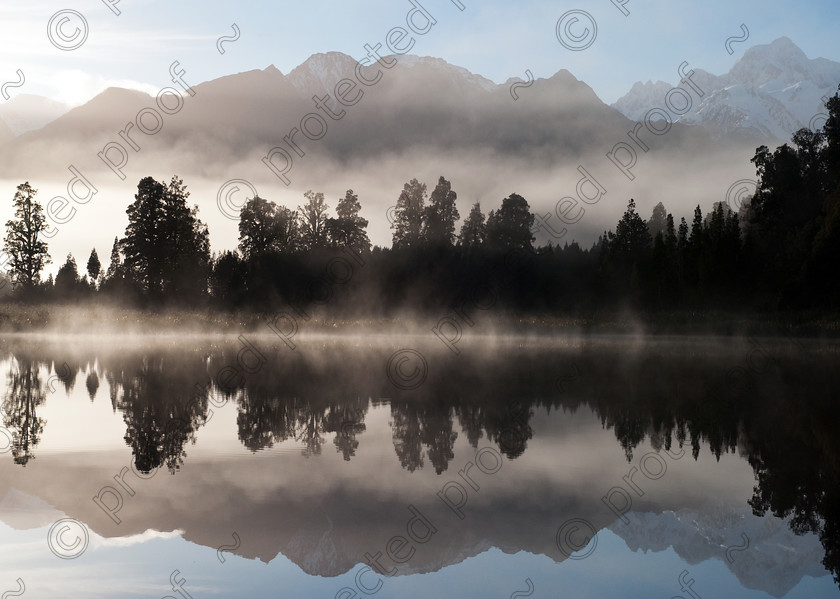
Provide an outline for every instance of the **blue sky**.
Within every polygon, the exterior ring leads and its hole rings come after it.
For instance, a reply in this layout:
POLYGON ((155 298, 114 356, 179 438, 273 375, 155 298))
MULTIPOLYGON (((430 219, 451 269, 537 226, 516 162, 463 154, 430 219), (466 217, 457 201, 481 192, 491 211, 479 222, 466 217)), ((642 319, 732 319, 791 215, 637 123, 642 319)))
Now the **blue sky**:
MULTIPOLYGON (((190 84, 273 64, 286 74, 314 52, 340 51, 361 59, 364 44, 383 42, 389 29, 404 24, 412 0, 315 0, 310 2, 159 0, 32 0, 26 3, 5 3, 0 10, 0 82, 19 82, 18 68, 27 80, 22 86, 7 88, 7 94, 37 93, 77 105, 111 84, 154 92, 169 84, 168 66, 178 59, 190 84), (47 37, 48 24, 55 13, 69 10, 85 17, 86 27, 72 14, 59 15, 61 31, 70 40, 78 27, 88 34, 79 48, 65 52, 52 45, 47 37), (234 36, 233 23, 239 30, 238 40, 225 43, 222 55, 215 45, 220 36, 234 36)), ((528 1, 462 0, 463 11, 451 0, 416 0, 438 21, 427 34, 418 37, 411 53, 439 57, 501 83, 511 77, 524 79, 526 68, 537 77, 547 77, 564 68, 590 85, 605 102, 613 102, 639 80, 660 79, 676 83, 676 67, 683 61, 716 74, 727 71, 748 47, 788 35, 811 58, 820 56, 840 61, 840 46, 837 41, 840 6, 835 0, 811 0, 807 2, 691 0, 630 0, 625 3, 626 17, 611 0, 528 1), (569 10, 584 10, 597 22, 597 36, 587 49, 573 52, 557 42, 556 25, 561 16, 569 10), (749 28, 749 39, 731 44, 734 54, 726 52, 725 40, 742 36, 741 23, 749 28)), ((584 22, 572 23, 571 34, 583 35, 584 22)))

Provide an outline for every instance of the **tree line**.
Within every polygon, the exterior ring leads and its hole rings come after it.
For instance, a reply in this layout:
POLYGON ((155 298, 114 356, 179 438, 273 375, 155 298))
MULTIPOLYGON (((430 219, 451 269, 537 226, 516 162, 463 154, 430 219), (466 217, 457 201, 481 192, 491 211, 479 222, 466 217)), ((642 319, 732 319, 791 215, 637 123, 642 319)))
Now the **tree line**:
POLYGON ((525 198, 513 192, 485 216, 479 202, 474 203, 458 231, 457 193, 442 175, 429 195, 426 184, 414 179, 406 183, 393 208, 391 248, 372 247, 358 195, 351 189, 336 204, 334 217, 323 193, 306 191, 303 204, 294 210, 258 196, 248 200, 239 213, 239 247, 211 255, 208 228, 200 219, 183 181, 175 175, 167 185, 148 176, 140 181, 133 203, 127 207, 128 223, 123 236, 115 238, 106 269, 93 249, 82 273, 71 254, 54 277, 40 278, 51 257, 43 233, 48 229, 43 209, 28 182, 18 186, 14 199, 15 215, 6 225, 5 250, 8 273, 18 297, 43 301, 106 297, 145 306, 171 305, 210 306, 222 309, 269 309, 283 302, 298 306, 329 303, 334 314, 388 314, 401 309, 442 310, 469 302, 519 312, 589 314, 600 309, 630 308, 648 310, 726 309, 731 311, 837 309, 840 288, 835 265, 840 255, 840 95, 827 101, 828 118, 820 131, 802 129, 775 151, 761 145, 751 160, 756 167, 757 189, 736 211, 719 201, 705 214, 698 204, 689 220, 675 218, 660 202, 644 220, 632 198, 614 230, 605 231, 589 249, 574 243, 534 246, 534 217, 525 198), (341 253, 351 251, 357 265, 325 293, 324 273, 341 253))

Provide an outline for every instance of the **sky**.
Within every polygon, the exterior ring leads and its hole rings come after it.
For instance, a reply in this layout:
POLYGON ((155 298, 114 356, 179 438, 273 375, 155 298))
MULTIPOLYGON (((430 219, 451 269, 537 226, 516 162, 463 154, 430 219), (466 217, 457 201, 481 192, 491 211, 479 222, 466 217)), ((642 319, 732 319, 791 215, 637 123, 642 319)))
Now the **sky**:
MULTIPOLYGON (((412 0, 283 1, 151 0, 31 0, 26 3, 4 3, 0 11, 0 81, 7 83, 3 97, 21 93, 40 94, 71 105, 81 104, 109 86, 131 87, 153 93, 170 84, 168 67, 175 59, 181 63, 191 84, 274 64, 285 74, 317 52, 340 51, 360 60, 366 53, 364 45, 382 43, 391 28, 404 24, 412 0)), ((836 40, 840 6, 835 0, 810 0, 806 2, 742 0, 573 0, 565 1, 525 0, 516 3, 498 0, 415 0, 436 22, 428 33, 418 37, 410 53, 438 57, 502 84, 510 78, 549 77, 563 68, 591 86, 604 102, 613 103, 637 81, 678 81, 676 68, 682 61, 715 74, 726 72, 748 47, 788 36, 811 58, 820 56, 840 61, 840 48, 836 40), (562 37, 566 31, 584 49, 565 48, 557 34, 559 22, 562 37)))
MULTIPOLYGON (((340 51, 359 61, 385 40, 390 32, 411 17, 416 30, 424 25, 421 10, 435 22, 423 35, 415 34, 411 54, 436 57, 500 83, 547 78, 564 69, 590 86, 605 103, 614 103, 638 81, 660 80, 677 85, 681 63, 719 75, 728 71, 748 48, 787 36, 811 58, 823 57, 840 62, 840 47, 836 40, 840 6, 837 0, 811 0, 807 2, 695 0, 526 0, 514 3, 497 0, 316 0, 307 2, 188 0, 31 0, 0 5, 0 104, 19 94, 38 94, 75 107, 113 86, 142 90, 152 95, 175 86, 170 73, 175 62, 185 83, 192 86, 224 76, 273 65, 287 74, 315 53, 340 51)), ((653 171, 610 192, 610 203, 602 203, 569 237, 587 245, 615 222, 628 197, 638 198, 640 211, 646 214, 663 197, 676 216, 692 214, 687 206, 709 200, 702 183, 709 177, 700 169, 667 176, 653 171), (675 190, 663 181, 677 178, 679 185, 675 190)), ((111 187, 102 184, 96 210, 86 208, 49 243, 53 261, 43 273, 55 273, 71 251, 83 267, 92 245, 106 264, 113 240, 125 228, 125 207, 135 192, 139 174, 111 187)), ((390 228, 385 216, 406 177, 392 168, 362 173, 334 173, 335 188, 318 188, 332 198, 350 186, 361 193, 372 242, 379 245, 390 245, 390 228)), ((240 172, 186 181, 210 228, 213 251, 234 248, 237 242, 237 225, 216 209, 216 199, 224 180, 251 176, 240 172)), ((442 173, 451 178, 462 203, 462 216, 489 183, 428 161, 424 168, 412 166, 410 176, 430 181, 442 173)), ((557 172, 562 181, 543 181, 558 188, 550 194, 535 186, 541 176, 524 185, 520 171, 515 188, 494 190, 493 203, 512 191, 525 193, 534 210, 546 212, 576 179, 557 172)), ((287 189, 257 161, 263 180, 254 182, 261 195, 294 209, 306 189, 322 184, 302 180, 295 189, 287 189)), ((753 175, 746 153, 722 177, 713 197, 723 196, 732 183, 753 175)), ((32 180, 43 202, 63 194, 69 175, 62 169, 58 181, 32 180)), ((2 180, 0 190, 9 199, 19 180, 2 180)), ((11 203, 0 203, 0 224, 10 218, 11 203)), ((166 167, 154 176, 168 178, 173 173, 166 167)))

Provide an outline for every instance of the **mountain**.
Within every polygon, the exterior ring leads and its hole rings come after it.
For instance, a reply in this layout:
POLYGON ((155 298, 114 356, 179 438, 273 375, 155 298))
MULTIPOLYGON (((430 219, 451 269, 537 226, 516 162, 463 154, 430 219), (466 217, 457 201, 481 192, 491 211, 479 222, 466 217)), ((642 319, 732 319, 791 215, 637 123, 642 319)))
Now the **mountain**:
POLYGON ((3 144, 15 138, 15 135, 11 128, 0 118, 0 144, 3 144))
MULTIPOLYGON (((344 53, 316 54, 286 76, 273 66, 216 79, 193 87, 194 96, 184 95, 182 108, 171 115, 161 114, 160 132, 146 133, 140 131, 141 117, 147 132, 157 128, 154 115, 141 116, 142 108, 156 108, 154 99, 140 92, 109 89, 39 129, 0 146, 0 170, 16 174, 20 169, 53 168, 63 172, 71 162, 83 170, 104 168, 97 155, 109 142, 118 143, 127 150, 130 161, 139 160, 177 164, 179 172, 193 170, 213 174, 237 161, 248 160, 258 165, 272 147, 283 147, 285 151, 326 156, 341 163, 410 152, 436 155, 445 152, 523 159, 548 167, 562 160, 576 161, 588 151, 603 156, 633 125, 626 117, 601 102, 591 88, 564 70, 547 79, 538 79, 528 90, 527 96, 514 104, 507 84, 499 85, 440 59, 414 56, 386 57, 392 66, 380 68, 381 80, 372 86, 356 85, 362 95, 357 104, 341 106, 335 97, 336 84, 343 79, 355 80, 355 61, 344 53), (127 134, 143 151, 133 149, 119 136, 129 122, 134 128, 127 134), (307 124, 310 139, 298 132, 292 140, 300 151, 283 138, 307 124), (317 114, 328 127, 321 140, 317 119, 304 120, 311 114, 317 114), (324 103, 334 115, 318 110, 314 98, 330 95, 324 103)), ((664 147, 676 145, 687 132, 679 126, 660 143, 664 147)), ((371 67, 367 76, 373 79, 376 68, 371 67)))
MULTIPOLYGON (((538 243, 558 242, 564 234, 586 245, 612 226, 632 196, 645 213, 661 200, 678 217, 723 196, 732 183, 751 175, 755 143, 739 140, 722 145, 705 128, 677 123, 663 131, 643 130, 631 139, 635 122, 601 101, 590 87, 565 70, 533 82, 514 99, 509 81, 500 85, 438 58, 412 56, 386 57, 363 70, 364 83, 356 73, 357 63, 347 55, 335 52, 314 55, 286 75, 272 65, 199 83, 184 74, 190 93, 163 96, 164 108, 148 93, 111 88, 42 127, 0 144, 0 179, 34 182, 48 193, 61 194, 71 179, 71 164, 98 189, 119 200, 101 205, 104 212, 82 210, 70 229, 88 244, 109 245, 113 237, 90 238, 96 218, 123 218, 123 201, 130 202, 136 182, 147 175, 166 179, 176 173, 186 181, 210 227, 214 248, 231 247, 237 234, 218 208, 217 194, 227 180, 247 180, 266 197, 294 208, 307 188, 339 195, 351 187, 362 196, 374 244, 390 242, 387 214, 404 183, 415 177, 432 185, 442 174, 454 183, 464 216, 472 203, 480 200, 486 213, 514 191, 527 198, 533 212, 552 221, 536 234, 538 243), (610 190, 606 200, 586 207, 586 218, 575 220, 574 229, 564 227, 556 207, 560 200, 584 193, 591 197, 600 189, 610 190), (582 168, 600 184, 580 185, 582 168)), ((71 237, 62 235, 56 251, 70 252, 71 237)))
POLYGON ((63 104, 41 96, 30 94, 20 94, 15 96, 10 100, 0 104, 0 118, 9 128, 15 136, 30 131, 38 129, 51 122, 68 112, 69 107, 63 104))
POLYGON ((640 121, 652 107, 662 107, 664 98, 673 85, 662 81, 653 82, 649 80, 644 83, 640 82, 636 82, 628 93, 611 105, 631 120, 640 121))
POLYGON ((12 528, 20 530, 44 527, 49 525, 66 515, 56 509, 37 496, 31 495, 13 488, 8 490, 0 501, 0 521, 12 528))
MULTIPOLYGON (((254 472, 249 465, 234 460, 225 471, 225 480, 236 485, 228 491, 213 485, 219 475, 210 464, 202 464, 190 482, 177 485, 162 477, 142 482, 144 494, 126 500, 122 524, 114 525, 92 501, 57 493, 47 499, 16 488, 0 489, 0 522, 19 531, 46 526, 67 515, 85 522, 91 532, 107 539, 134 537, 156 531, 162 535, 179 534, 191 542, 215 549, 227 529, 234 529, 245 542, 231 553, 268 563, 281 553, 310 575, 330 577, 342 575, 364 561, 365 553, 383 550, 386 540, 403 531, 414 513, 405 508, 412 506, 438 529, 428 544, 415 544, 416 554, 398 569, 400 575, 435 572, 496 547, 510 555, 521 551, 546 556, 560 564, 567 558, 557 547, 556 532, 545 523, 563 522, 569 513, 582 514, 598 531, 609 530, 622 539, 629 550, 660 553, 671 547, 682 560, 693 566, 713 559, 722 562, 744 586, 781 598, 806 577, 826 577, 826 570, 820 563, 825 551, 814 533, 798 535, 791 530, 790 520, 755 516, 748 507, 731 503, 674 505, 674 509, 631 511, 626 525, 582 492, 565 490, 550 482, 532 488, 526 499, 523 489, 500 486, 493 489, 495 497, 471 496, 466 520, 458 521, 433 492, 442 482, 423 493, 421 484, 409 493, 382 493, 341 484, 311 498, 301 498, 278 483, 246 480, 254 472), (209 508, 198 510, 196 497, 214 497, 209 508), (744 546, 743 533, 750 539, 747 550, 726 552, 744 546), (505 518, 498 518, 499 503, 505 506, 505 518), (272 489, 255 497, 254 488, 272 489)), ((85 474, 97 481, 104 470, 92 464, 74 464, 61 474, 61 480, 85 474)), ((283 460, 286 465, 308 466, 283 460)), ((690 494, 699 496, 703 490, 692 490, 690 494)))
MULTIPOLYGON (((716 76, 697 68, 693 80, 705 95, 683 116, 674 116, 677 122, 694 125, 701 125, 717 136, 742 136, 746 138, 773 142, 788 141, 795 131, 803 127, 820 127, 823 121, 815 115, 826 112, 821 98, 836 93, 840 79, 840 63, 821 58, 810 59, 788 37, 782 37, 769 44, 755 46, 747 50, 727 74, 716 76)), ((648 83, 637 82, 628 93, 611 105, 632 120, 642 120, 649 108, 665 106, 664 96, 674 85, 660 81, 648 83)))
POLYGON ((721 560, 735 575, 744 587, 763 591, 775 597, 782 597, 797 585, 804 576, 819 577, 825 575, 825 568, 819 564, 824 553, 814 534, 796 535, 791 528, 789 519, 780 520, 770 516, 758 517, 746 506, 738 508, 720 505, 710 510, 685 509, 673 511, 633 513, 628 525, 618 520, 608 528, 623 538, 629 549, 658 552, 671 548, 691 566, 712 559, 721 560), (742 533, 748 538, 748 546, 744 548, 745 542, 742 533))

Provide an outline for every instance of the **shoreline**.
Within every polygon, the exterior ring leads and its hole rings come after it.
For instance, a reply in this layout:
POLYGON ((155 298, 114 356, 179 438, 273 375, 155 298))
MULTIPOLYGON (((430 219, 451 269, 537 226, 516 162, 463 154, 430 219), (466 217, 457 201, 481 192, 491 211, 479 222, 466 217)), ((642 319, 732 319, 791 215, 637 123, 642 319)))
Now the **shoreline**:
MULTIPOLYGON (((460 323, 464 338, 505 335, 532 336, 542 337, 557 334, 580 336, 616 335, 737 337, 744 336, 840 339, 840 316, 813 314, 780 314, 748 315, 718 311, 686 311, 656 313, 607 312, 588 317, 553 315, 519 315, 497 311, 471 315, 472 327, 465 322, 460 323)), ((208 308, 191 310, 179 309, 152 310, 106 305, 83 306, 66 304, 29 305, 11 302, 0 302, 0 335, 74 335, 81 336, 100 335, 156 337, 224 337, 242 334, 276 335, 267 324, 279 313, 229 312, 208 308)), ((447 312, 430 312, 410 316, 406 314, 380 318, 320 315, 313 310, 312 319, 300 321, 298 337, 363 334, 373 336, 434 336, 433 329, 447 312)))

